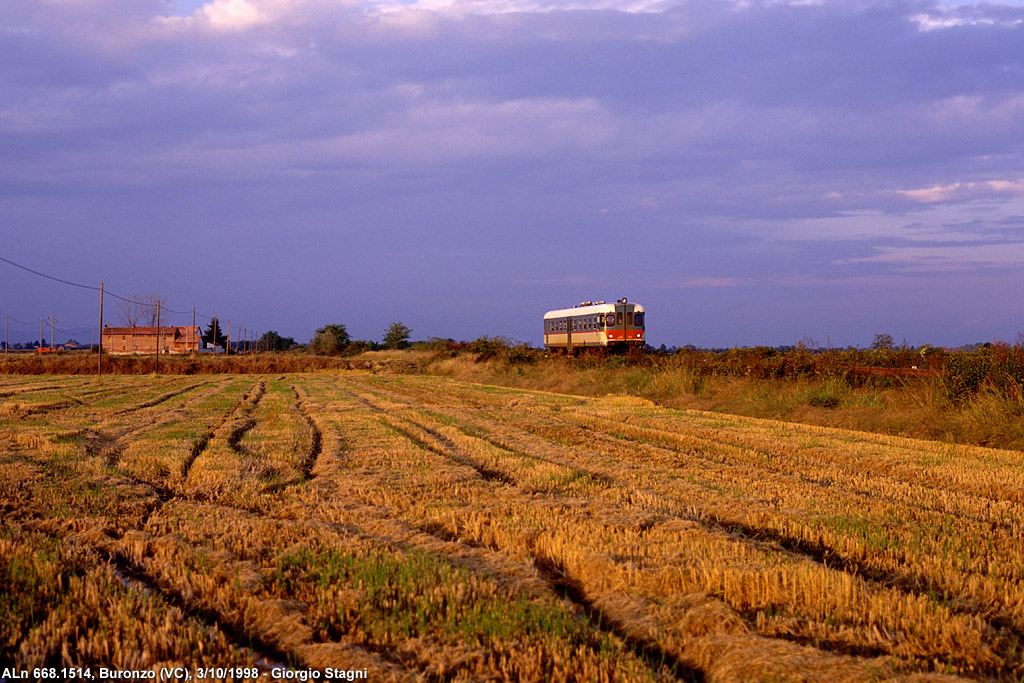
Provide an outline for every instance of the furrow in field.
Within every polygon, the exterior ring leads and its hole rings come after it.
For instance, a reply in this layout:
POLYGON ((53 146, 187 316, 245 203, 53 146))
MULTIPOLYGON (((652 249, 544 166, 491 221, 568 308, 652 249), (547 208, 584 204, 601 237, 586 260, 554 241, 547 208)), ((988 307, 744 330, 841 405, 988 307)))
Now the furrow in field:
MULTIPOLYGON (((5 479, 0 487, 0 499, 10 502, 16 515, 4 515, 7 525, 22 518, 38 530, 60 539, 64 547, 87 548, 102 559, 90 564, 113 567, 115 586, 167 605, 209 631, 206 656, 189 653, 193 646, 185 641, 186 649, 168 657, 183 662, 225 663, 249 664, 288 660, 298 654, 311 665, 370 669, 382 677, 390 672, 395 680, 414 680, 413 674, 353 644, 321 643, 294 637, 302 631, 302 609, 286 596, 261 595, 250 564, 233 560, 200 536, 188 544, 176 536, 150 534, 147 529, 158 531, 172 509, 184 508, 188 525, 195 525, 196 504, 176 498, 169 490, 156 497, 148 485, 106 473, 102 467, 94 468, 91 460, 75 458, 72 444, 57 444, 20 461, 10 453, 0 454, 1 460, 21 468, 22 475, 17 485, 5 479), (63 512, 54 499, 71 506, 63 512), (210 644, 226 641, 211 653, 210 644), (255 652, 241 643, 255 644, 255 652)), ((35 629, 28 636, 46 641, 48 647, 61 647, 60 633, 35 629)), ((78 663, 127 666, 131 663, 78 653, 78 663)), ((219 505, 206 508, 219 518, 229 511, 235 516, 247 514, 219 505)), ((258 386, 245 397, 256 404, 259 393, 258 386)), ((189 628, 177 628, 178 636, 190 633, 189 628)), ((236 534, 238 526, 232 526, 226 534, 236 534)), ((173 640, 176 635, 165 633, 161 637, 173 640)), ((84 614, 85 618, 94 619, 96 614, 84 614)), ((134 657, 144 650, 138 646, 134 657)))
MULTIPOLYGON (((0 508, 22 534, 45 533, 115 566, 120 576, 88 575, 130 594, 150 594, 221 639, 223 654, 248 641, 279 662, 286 653, 299 666, 343 665, 399 680, 511 679, 554 680, 870 680, 911 676, 930 681, 945 670, 983 679, 1013 680, 1024 674, 1019 623, 1024 559, 1013 541, 1024 531, 1012 484, 997 484, 1011 467, 1006 455, 861 438, 851 433, 661 409, 639 399, 573 397, 480 386, 423 377, 333 374, 223 379, 216 386, 189 390, 184 378, 138 386, 147 378, 123 378, 135 391, 130 403, 119 397, 23 418, 0 414, 0 508), (113 468, 103 449, 117 450, 113 468)), ((91 638, 105 639, 103 606, 82 612, 91 638)), ((67 609, 41 583, 26 592, 55 614, 67 609)), ((28 630, 43 648, 61 642, 57 632, 37 626, 28 630)), ((0 533, 0 557, 24 554, 6 535, 0 533)), ((60 398, 42 391, 28 394, 41 402, 60 398)), ((166 662, 190 650, 177 644, 166 662)), ((0 597, 0 637, 7 607, 0 597)))
POLYGON ((695 682, 705 681, 705 672, 682 660, 674 653, 665 649, 656 640, 639 636, 628 627, 603 612, 587 595, 581 583, 575 579, 555 560, 545 557, 536 557, 534 561, 534 566, 556 593, 580 608, 597 625, 614 633, 624 640, 635 653, 647 661, 650 666, 656 670, 666 667, 676 680, 695 682))
POLYGON ((309 429, 310 434, 309 447, 302 460, 301 467, 304 478, 308 479, 314 476, 314 470, 323 447, 323 430, 315 414, 309 404, 309 398, 304 391, 292 384, 291 389, 295 396, 295 409, 301 414, 309 429))
MULTIPOLYGON (((496 494, 492 496, 486 496, 487 503, 478 500, 476 510, 478 522, 482 518, 487 520, 484 524, 485 534, 473 539, 482 544, 497 548, 503 548, 508 541, 498 540, 504 535, 500 532, 495 533, 494 523, 496 519, 508 518, 509 515, 519 516, 523 513, 514 513, 515 506, 502 513, 501 508, 505 507, 502 503, 508 504, 512 502, 505 500, 509 497, 496 494), (496 508, 491 515, 488 511, 487 507, 496 508), (482 503, 484 509, 479 508, 482 503)), ((450 532, 453 536, 463 538, 474 535, 470 527, 464 527, 460 529, 457 527, 450 532)), ((634 642, 647 642, 646 648, 650 650, 655 646, 642 636, 633 634, 634 642)), ((532 544, 525 539, 518 539, 514 538, 509 539, 513 545, 526 542, 532 549, 532 544)), ((594 523, 601 525, 603 515, 599 515, 594 523)), ((547 555, 545 561, 549 563, 556 560, 551 560, 551 555, 547 555)), ((596 511, 590 509, 587 516, 594 516, 596 511)), ((372 398, 367 403, 372 406, 372 398)), ((438 449, 430 449, 436 453, 438 449)))
POLYGON ((246 667, 258 664, 258 658, 252 650, 238 642, 231 642, 216 625, 196 618, 177 604, 125 577, 102 552, 74 535, 57 534, 6 520, 0 523, 4 538, 0 539, 0 572, 6 586, 22 596, 17 602, 0 601, 5 618, 0 624, 0 657, 7 663, 26 668, 60 666, 100 666, 126 669, 140 664, 139 654, 145 652, 152 663, 172 661, 197 666, 232 662, 246 667), (9 628, 16 629, 20 647, 9 650, 7 637, 9 628), (10 607, 27 607, 31 608, 19 614, 6 611, 10 607))
MULTIPOLYGON (((775 554, 781 551, 796 553, 821 568, 818 572, 801 570, 804 574, 803 578, 798 574, 793 580, 819 585, 823 579, 834 582, 840 580, 844 572, 824 566, 822 560, 828 559, 823 554, 816 552, 813 546, 790 543, 788 549, 781 547, 780 536, 765 538, 765 534, 760 534, 756 527, 738 525, 727 518, 709 516, 706 511, 701 510, 699 515, 694 516, 692 508, 682 503, 688 496, 679 497, 683 491, 670 489, 659 492, 650 490, 648 486, 635 490, 636 500, 625 499, 631 507, 639 506, 662 516, 666 519, 672 519, 674 515, 682 519, 696 519, 703 523, 710 533, 716 531, 732 535, 745 532, 740 540, 753 545, 756 552, 775 554)), ((866 646, 854 643, 865 640, 854 632, 855 641, 850 641, 850 634, 844 639, 836 639, 829 644, 827 634, 819 631, 815 637, 837 652, 854 651, 866 654, 883 650, 888 652, 907 651, 907 647, 900 647, 898 642, 896 649, 891 642, 886 646, 884 632, 881 638, 868 639, 881 644, 874 646, 866 646)), ((864 596, 856 599, 861 603, 866 599, 873 601, 903 601, 904 606, 895 610, 919 611, 922 607, 914 604, 920 602, 921 595, 907 594, 900 590, 894 592, 885 585, 878 585, 875 589, 865 585, 854 591, 864 596)), ((586 444, 584 453, 593 450, 594 442, 593 435, 589 438, 584 438, 587 434, 570 433, 568 437, 563 433, 558 440, 562 442, 558 446, 570 451, 579 451, 573 447, 577 444, 586 444)), ((708 588, 716 588, 718 593, 728 597, 729 592, 722 583, 724 577, 711 573, 698 582, 703 584, 708 588)), ((761 599, 755 596, 746 596, 737 594, 732 599, 740 610, 746 614, 756 615, 758 611, 751 612, 749 606, 751 597, 755 599, 755 607, 761 599)), ((961 622, 957 628, 965 629, 963 637, 978 639, 969 633, 984 625, 971 626, 969 615, 966 619, 954 617, 952 620, 961 622)), ((773 627, 765 630, 780 637, 791 637, 795 640, 800 640, 800 633, 792 634, 773 627)), ((611 439, 612 447, 608 449, 606 462, 616 455, 616 448, 621 449, 622 439, 611 439)), ((784 577, 787 572, 783 572, 775 579, 776 570, 766 569, 764 578, 771 584, 784 577)), ((643 476, 648 479, 658 476, 663 476, 669 473, 663 470, 644 471, 643 476)), ((444 402, 444 398, 439 397, 439 393, 432 394, 430 403, 436 407, 444 402)), ((489 403, 488 397, 477 397, 473 400, 477 405, 489 403)), ((408 403, 388 394, 387 400, 396 403, 408 403)), ((506 421, 515 421, 515 416, 507 411, 503 416, 506 421)), ((588 466, 601 472, 600 463, 591 462, 588 466)), ((573 455, 574 466, 578 464, 581 455, 577 453, 573 455)), ((621 467, 617 474, 614 470, 607 475, 621 478, 621 467)), ((605 436, 597 435, 598 442, 609 443, 605 436)), ((864 624, 869 630, 874 627, 870 623, 877 622, 875 618, 864 624)), ((891 628, 895 628, 895 620, 882 620, 889 623, 891 628)), ((645 463, 635 461, 634 466, 645 467, 645 463)), ((671 459, 678 461, 678 454, 671 454, 671 459)), ((927 656, 927 646, 920 656, 927 656)), ((534 443, 531 448, 536 449, 538 444, 534 443)), ((692 487, 685 493, 693 493, 692 487)), ((562 414, 557 412, 555 420, 562 414)), ((577 429, 570 426, 570 432, 577 429)), ((974 649, 981 645, 979 641, 974 649)), ((929 611, 925 605, 925 613, 929 611)), ((474 432, 480 432, 478 427, 474 432)), ((997 643, 997 649, 1002 649, 997 643)), ((375 391, 380 387, 374 386, 375 391)), ((993 665, 990 658, 989 665, 993 665)))
POLYGON ((0 398, 8 398, 12 396, 21 396, 29 393, 58 390, 65 391, 75 388, 89 385, 89 380, 82 380, 78 382, 56 383, 48 382, 48 379, 41 381, 10 384, 0 384, 3 388, 0 392, 0 398), (41 383, 44 381, 48 383, 41 383))
MULTIPOLYGON (((978 581, 960 571, 961 583, 954 581, 958 572, 947 569, 925 576, 919 572, 906 572, 906 566, 922 566, 921 558, 897 560, 896 564, 879 568, 877 561, 870 565, 865 558, 876 559, 879 554, 866 552, 856 555, 845 553, 842 544, 834 548, 817 537, 793 536, 794 524, 798 530, 800 525, 783 511, 767 508, 756 514, 756 505, 738 506, 745 514, 739 517, 734 513, 720 511, 706 516, 712 522, 753 539, 767 540, 787 550, 803 554, 814 560, 843 568, 863 578, 874 581, 885 587, 897 587, 912 598, 934 600, 934 595, 968 594, 967 599, 959 599, 947 605, 951 612, 967 617, 978 616, 988 621, 989 627, 982 629, 997 635, 990 636, 994 650, 1013 658, 1015 644, 1020 638, 1019 617, 1003 612, 993 612, 994 592, 1012 588, 997 578, 994 585, 978 587, 978 581)), ((791 494, 795 492, 799 495, 800 484, 796 482, 785 482, 781 485, 791 494)), ((865 499, 857 499, 855 507, 870 507, 865 499)), ((771 478, 771 473, 758 472, 762 477, 771 478)), ((855 506, 847 503, 847 508, 855 506)))
POLYGON ((117 414, 124 414, 141 410, 159 405, 174 398, 210 383, 209 380, 188 385, 184 387, 174 389, 161 395, 133 406, 125 408, 117 412, 117 414))
POLYGON ((249 391, 228 408, 224 414, 207 428, 205 432, 191 443, 188 454, 181 464, 180 479, 187 480, 197 459, 205 452, 216 433, 226 427, 229 435, 244 422, 253 405, 259 400, 265 388, 262 383, 258 382, 251 387, 249 391))
MULTIPOLYGON (((300 493, 309 500, 308 507, 291 510, 298 517, 308 519, 315 515, 344 525, 346 529, 373 534, 373 546, 387 545, 405 550, 410 544, 414 549, 413 559, 423 550, 443 559, 443 566, 464 567, 467 559, 477 569, 484 560, 484 566, 504 577, 519 576, 513 585, 519 586, 512 594, 522 596, 513 600, 549 601, 553 592, 533 573, 526 575, 528 589, 524 588, 521 562, 509 562, 520 552, 492 548, 483 543, 466 543, 465 538, 447 534, 444 528, 423 523, 417 514, 401 515, 407 503, 415 499, 434 498, 428 488, 445 490, 450 486, 489 488, 492 484, 481 478, 467 478, 464 473, 468 467, 452 460, 436 443, 431 449, 382 424, 376 412, 364 404, 363 408, 345 421, 348 441, 352 444, 346 461, 348 468, 340 481, 331 483, 321 477, 300 493), (378 457, 389 458, 397 467, 377 468, 378 457), (419 481, 414 472, 429 473, 433 482, 419 481), (403 473, 396 476, 396 468, 403 473)), ((439 502, 447 497, 441 494, 439 502)))
MULTIPOLYGON (((68 416, 60 421, 71 429, 59 438, 79 441, 86 456, 99 456, 110 467, 116 467, 126 449, 136 440, 150 432, 189 420, 189 402, 198 402, 219 390, 218 386, 179 405, 165 406, 159 411, 147 411, 143 414, 137 412, 143 408, 118 411, 108 419, 96 419, 95 415, 88 414, 72 418, 68 416)), ((150 407, 164 403, 210 383, 206 382, 170 392, 161 400, 153 403, 150 407)))

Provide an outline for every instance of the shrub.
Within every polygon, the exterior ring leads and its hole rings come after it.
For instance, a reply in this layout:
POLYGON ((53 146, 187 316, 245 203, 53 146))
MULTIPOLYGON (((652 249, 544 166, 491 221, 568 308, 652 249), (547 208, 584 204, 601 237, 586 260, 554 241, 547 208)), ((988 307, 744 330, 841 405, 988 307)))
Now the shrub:
POLYGON ((942 376, 943 389, 946 397, 955 403, 961 402, 977 393, 990 371, 991 367, 991 359, 982 353, 976 352, 960 352, 949 355, 942 376))

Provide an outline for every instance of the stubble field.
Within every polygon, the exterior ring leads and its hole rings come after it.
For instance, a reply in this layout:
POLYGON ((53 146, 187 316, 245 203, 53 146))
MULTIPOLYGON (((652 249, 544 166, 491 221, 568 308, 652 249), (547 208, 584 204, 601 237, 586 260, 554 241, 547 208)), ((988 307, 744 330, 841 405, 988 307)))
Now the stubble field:
POLYGON ((0 660, 24 665, 148 668, 172 664, 366 670, 370 680, 942 680, 955 677, 1024 681, 1024 496, 1022 454, 703 412, 671 410, 629 397, 584 398, 493 387, 437 378, 348 372, 250 376, 0 377, 0 660))

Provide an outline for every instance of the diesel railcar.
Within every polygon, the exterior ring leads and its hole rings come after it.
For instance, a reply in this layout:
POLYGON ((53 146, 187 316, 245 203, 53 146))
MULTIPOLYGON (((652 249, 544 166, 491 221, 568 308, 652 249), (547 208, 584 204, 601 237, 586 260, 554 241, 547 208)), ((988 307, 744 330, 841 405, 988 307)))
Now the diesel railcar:
POLYGON ((548 311, 544 316, 544 348, 572 353, 582 349, 625 349, 645 346, 645 330, 644 309, 640 304, 630 303, 624 298, 613 303, 585 301, 571 308, 548 311))

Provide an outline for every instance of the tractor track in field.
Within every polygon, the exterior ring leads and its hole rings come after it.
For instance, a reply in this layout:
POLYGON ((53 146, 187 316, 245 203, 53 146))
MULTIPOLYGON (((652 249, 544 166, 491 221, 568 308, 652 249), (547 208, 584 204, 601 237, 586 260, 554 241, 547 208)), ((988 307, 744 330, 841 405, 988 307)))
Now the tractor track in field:
MULTIPOLYGON (((348 390, 350 396, 373 411, 381 414, 381 422, 386 428, 399 434, 417 446, 476 471, 485 481, 496 481, 509 485, 518 486, 517 482, 503 472, 490 468, 464 453, 447 437, 417 421, 392 416, 387 409, 368 398, 348 390), (434 443, 416 434, 407 427, 396 423, 400 421, 406 425, 411 425, 427 434, 434 443)), ((416 409, 414 404, 405 402, 412 409, 416 409)))
POLYGON ((638 636, 627 627, 603 612, 587 594, 580 582, 572 577, 558 561, 552 558, 534 555, 533 565, 555 593, 578 607, 588 619, 600 629, 613 634, 622 639, 633 653, 644 659, 654 672, 666 667, 676 679, 692 683, 699 683, 705 680, 705 675, 702 670, 686 663, 660 645, 655 640, 638 636))
MULTIPOLYGON (((252 652, 257 667, 268 673, 273 668, 287 668, 282 662, 288 662, 292 653, 281 650, 274 645, 221 618, 215 611, 191 604, 189 600, 177 590, 162 585, 160 581, 148 575, 144 568, 139 567, 119 551, 94 542, 84 542, 88 547, 107 560, 124 586, 158 598, 165 603, 179 609, 185 617, 197 620, 204 626, 219 631, 231 645, 243 652, 252 652)), ((44 525, 32 524, 33 529, 64 542, 68 541, 65 537, 44 525)), ((112 542, 118 539, 110 538, 112 542)))
POLYGON ((154 398, 116 412, 115 415, 123 415, 153 407, 161 404, 171 399, 211 383, 207 380, 176 389, 154 398))
MULTIPOLYGON (((682 661, 654 640, 640 636, 607 615, 588 597, 581 583, 572 577, 559 560, 533 553, 533 566, 550 591, 574 605, 600 630, 619 637, 634 654, 641 658, 655 670, 666 668, 677 680, 699 682, 705 679, 704 672, 682 661)), ((436 443, 432 443, 395 424, 392 420, 382 417, 382 422, 390 429, 404 436, 415 445, 477 471, 484 480, 514 487, 525 491, 519 482, 505 473, 488 468, 461 452, 458 446, 443 434, 414 420, 404 419, 405 423, 425 432, 436 443)), ((494 552, 507 552, 505 548, 482 543, 449 531, 440 525, 427 523, 413 527, 441 540, 472 548, 484 549, 494 552)), ((372 410, 386 414, 386 410, 372 400, 353 394, 358 401, 372 410)), ((492 444, 508 452, 514 452, 506 446, 492 444)), ((415 404, 403 401, 415 410, 415 404)), ((479 438, 478 434, 466 435, 479 438)))
MULTIPOLYGON (((893 589, 909 596, 928 598, 949 591, 941 585, 920 574, 882 568, 843 554, 824 544, 788 535, 777 530, 753 525, 703 512, 699 510, 686 514, 668 511, 653 511, 662 516, 696 523, 708 532, 731 535, 766 551, 782 550, 828 569, 854 576, 876 587, 893 589)), ((948 606, 952 613, 981 618, 996 632, 1002 633, 996 648, 1005 653, 1013 653, 1019 642, 1024 644, 1024 630, 1014 618, 1005 614, 994 614, 991 609, 982 603, 961 597, 948 606)), ((803 644, 812 644, 821 649, 841 654, 856 654, 862 656, 876 656, 880 652, 868 647, 858 650, 847 643, 815 642, 802 642, 799 637, 779 636, 803 644)), ((506 429, 521 430, 539 438, 545 438, 542 433, 516 426, 504 425, 506 429)), ((681 452, 646 442, 649 448, 680 454, 681 452)), ((602 438, 624 442, 628 439, 602 434, 602 438)), ((618 485, 626 488, 627 484, 607 474, 618 485)), ((989 675, 1005 675, 1006 671, 989 671, 989 675)))
MULTIPOLYGON (((346 389, 346 393, 354 400, 374 412, 380 414, 380 422, 386 428, 402 436, 417 446, 472 469, 483 479, 489 481, 499 481, 506 484, 516 483, 504 473, 487 467, 461 452, 449 439, 417 422, 391 415, 389 410, 384 406, 377 404, 373 400, 350 389, 346 389), (401 424, 410 425, 425 432, 436 444, 421 437, 401 424)), ((404 402, 410 408, 415 409, 414 403, 404 402)))
POLYGON ((87 385, 87 382, 81 382, 70 387, 66 384, 57 384, 37 385, 25 384, 12 386, 11 388, 0 390, 0 399, 15 396, 43 391, 54 390, 63 390, 72 389, 87 385))
MULTIPOLYGON (((697 511, 688 515, 658 510, 658 516, 695 523, 708 532, 733 536, 764 550, 776 551, 780 549, 824 568, 855 576, 871 585, 897 590, 909 596, 929 598, 945 590, 940 584, 922 575, 880 568, 844 555, 824 544, 791 536, 775 530, 726 519, 697 511)), ((999 654, 1011 656, 1024 640, 1024 631, 1014 618, 1005 614, 995 614, 982 603, 961 598, 949 606, 952 613, 983 619, 994 632, 1002 634, 994 644, 999 654)), ((872 657, 889 654, 886 650, 866 645, 858 646, 848 642, 814 639, 792 634, 781 634, 774 637, 841 655, 872 657)), ((454 446, 450 440, 416 421, 404 419, 437 440, 438 446, 387 421, 388 427, 402 434, 416 445, 451 459, 454 446)), ((594 606, 587 602, 581 586, 549 559, 542 562, 537 571, 557 581, 553 587, 561 593, 579 591, 581 608, 590 611, 594 606)), ((462 434, 475 438, 481 438, 496 447, 514 454, 535 457, 526 451, 483 436, 474 429, 466 430, 456 426, 462 434)), ((421 411, 425 408, 417 396, 406 396, 393 391, 380 391, 389 400, 406 405, 408 409, 421 411)), ((572 419, 559 420, 550 415, 534 412, 540 417, 573 432, 582 432, 583 428, 572 419)), ((648 448, 666 452, 666 464, 685 454, 680 450, 644 440, 648 448)), ((504 428, 523 432, 537 438, 550 441, 543 431, 502 423, 504 428)), ((483 478, 522 488, 517 480, 499 472, 489 477, 481 472, 483 478)), ((632 444, 635 440, 603 432, 594 436, 616 444, 632 444)), ((386 413, 385 409, 364 396, 350 392, 359 402, 373 410, 386 413)), ((605 483, 628 487, 627 483, 604 471, 596 474, 605 483)), ((731 447, 739 447, 735 439, 716 439, 703 434, 701 440, 731 447)), ((1003 676, 1009 674, 1009 669, 982 670, 985 675, 1003 676)), ((757 617, 754 613, 742 615, 749 625, 757 617)), ((576 469, 576 465, 552 459, 556 463, 576 469)), ((472 464, 453 458, 462 464, 479 469, 472 464)), ((433 405, 444 406, 438 400, 433 405)))
POLYGON ((490 482, 499 482, 507 485, 518 486, 518 481, 503 472, 488 467, 465 454, 453 443, 441 434, 414 421, 406 420, 405 423, 425 432, 434 442, 425 439, 406 428, 397 424, 386 416, 380 420, 387 428, 403 436, 415 445, 475 471, 483 479, 490 482))
MULTIPOLYGON (((858 578, 874 586, 897 590, 909 596, 927 598, 948 593, 949 589, 921 574, 883 568, 844 554, 822 543, 791 536, 775 529, 748 524, 713 514, 698 512, 694 514, 665 513, 677 519, 696 523, 708 531, 733 535, 763 550, 781 549, 795 556, 803 558, 827 569, 839 571, 858 578)), ((1011 653, 1024 641, 1024 629, 1019 621, 1006 614, 995 613, 983 603, 967 599, 962 596, 947 606, 952 613, 983 619, 996 632, 1002 633, 997 649, 1011 653)), ((682 451, 644 441, 647 448, 666 451, 671 454, 684 455, 682 451)), ((632 441, 622 437, 605 434, 601 438, 627 443, 632 441)), ((837 653, 848 654, 849 644, 835 643, 837 653)), ((869 647, 855 653, 864 656, 873 656, 879 653, 869 647)), ((723 439, 720 443, 736 447, 735 440, 723 439)), ((828 649, 829 642, 816 645, 822 649, 828 649)), ((987 674, 1003 675, 1006 671, 991 671, 987 674)), ((539 432, 525 431, 543 438, 539 432)), ((616 481, 622 487, 626 482, 616 481)))
POLYGON ((313 472, 323 447, 323 430, 308 405, 308 397, 293 384, 291 388, 295 398, 293 407, 300 414, 310 430, 310 441, 309 448, 301 464, 301 470, 305 479, 310 479, 315 476, 313 472))
POLYGON ((250 414, 256 407, 266 391, 266 383, 259 379, 226 413, 223 417, 207 429, 205 433, 193 441, 180 469, 181 480, 186 480, 195 461, 205 450, 218 431, 234 419, 236 423, 231 428, 226 438, 233 449, 238 449, 238 443, 245 433, 255 425, 255 419, 250 420, 250 414))
MULTIPOLYGON (((914 452, 901 442, 879 472, 841 467, 844 438, 823 438, 779 427, 764 430, 637 410, 629 402, 518 396, 414 379, 355 377, 248 377, 200 390, 208 382, 149 387, 140 404, 66 410, 19 434, 17 397, 6 415, 14 429, 4 461, 24 460, 33 483, 0 506, 15 528, 49 527, 51 533, 97 550, 129 589, 148 592, 225 637, 231 651, 241 647, 268 666, 316 661, 331 649, 300 651, 281 645, 348 647, 400 676, 440 681, 474 670, 462 661, 438 675, 424 663, 431 645, 391 638, 354 645, 350 628, 318 633, 310 593, 199 584, 161 563, 169 556, 195 571, 212 547, 216 571, 254 566, 262 576, 274 570, 274 554, 289 544, 379 544, 397 552, 426 552, 473 571, 494 572, 504 586, 560 602, 587 627, 591 644, 613 637, 620 650, 661 678, 701 682, 739 663, 715 652, 727 636, 738 635, 752 652, 815 652, 860 660, 834 665, 892 672, 954 672, 987 680, 1016 680, 1023 672, 1024 619, 1014 565, 986 569, 984 554, 928 534, 955 528, 968 545, 975 536, 999 557, 1018 558, 1007 546, 1022 517, 1012 493, 991 485, 993 506, 971 493, 987 481, 949 489, 967 497, 935 497, 958 481, 958 469, 927 469, 918 483, 914 452), (108 493, 96 519, 91 498, 70 499, 84 516, 75 526, 33 502, 33 492, 50 477, 108 493), (230 493, 239 459, 237 455, 290 453, 288 480, 253 489, 255 498, 230 493), (886 532, 881 541, 819 515, 825 500, 838 515, 862 514, 867 530, 886 532), (270 625, 275 609, 316 633, 285 638, 270 625), (690 623, 728 608, 729 630, 690 631, 690 623), (80 442, 93 461, 65 459, 68 439, 80 442), (188 423, 135 439, 136 433, 179 420, 188 423), (331 457, 335 449, 351 448, 351 462, 340 464, 331 457), (268 532, 273 538, 250 547, 231 537, 257 538, 268 532), (239 616, 248 603, 262 611, 259 620, 239 616), (289 597, 304 601, 306 617, 285 604, 289 597), (690 615, 698 592, 710 607, 690 615), (908 508, 888 509, 905 490, 908 508), (192 527, 192 517, 222 521, 192 527), (880 480, 887 483, 875 497, 869 489, 880 480)), ((69 399, 60 392, 33 397, 89 404, 83 392, 69 399)), ((881 445, 849 447, 858 457, 873 454, 881 445)))
MULTIPOLYGON (((143 431, 183 421, 181 415, 171 414, 155 420, 148 420, 113 430, 87 427, 73 432, 71 436, 76 436, 82 440, 86 454, 102 456, 108 467, 115 467, 123 455, 127 438, 143 431)), ((117 416, 124 416, 159 404, 211 382, 202 382, 178 391, 170 392, 139 406, 134 406, 112 413, 117 416)))

